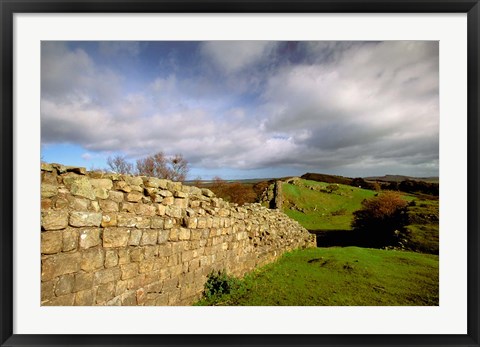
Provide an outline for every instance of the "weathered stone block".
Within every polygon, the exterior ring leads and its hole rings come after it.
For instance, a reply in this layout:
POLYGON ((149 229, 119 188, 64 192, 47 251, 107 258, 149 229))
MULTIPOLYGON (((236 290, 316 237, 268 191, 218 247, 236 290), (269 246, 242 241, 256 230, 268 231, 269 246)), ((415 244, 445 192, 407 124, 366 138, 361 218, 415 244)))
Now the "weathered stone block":
POLYGON ((144 249, 142 248, 135 248, 130 250, 130 258, 132 262, 140 262, 144 260, 144 249))
POLYGON ((67 198, 69 202, 69 206, 72 210, 79 211, 88 211, 90 205, 90 201, 84 198, 77 197, 71 196, 67 196, 67 198))
POLYGON ((157 230, 145 230, 143 233, 140 243, 140 245, 153 245, 157 243, 158 235, 158 234, 157 230))
POLYGON ((125 228, 105 228, 103 232, 103 247, 107 248, 114 247, 126 247, 128 243, 130 235, 130 230, 125 228))
POLYGON ((106 212, 118 212, 119 210, 119 208, 118 203, 112 200, 100 200, 99 203, 101 211, 106 212))
POLYGON ((152 271, 153 269, 154 263, 154 259, 148 259, 150 260, 145 260, 140 263, 139 264, 139 272, 140 274, 144 274, 152 271))
POLYGON ((58 187, 59 186, 50 184, 42 183, 41 186, 41 198, 49 198, 54 196, 57 195, 58 191, 58 187))
POLYGON ((166 210, 166 206, 162 204, 158 204, 157 207, 157 214, 161 216, 165 215, 166 210))
POLYGON ((205 217, 199 217, 197 220, 197 228, 202 229, 207 227, 207 218, 205 217))
POLYGON ((150 227, 151 223, 150 218, 146 217, 136 217, 137 219, 135 227, 141 229, 151 228, 150 227))
POLYGON ((104 179, 92 179, 90 180, 91 184, 94 188, 101 188, 105 189, 110 190, 113 188, 113 183, 110 179, 106 179, 102 178, 104 179))
POLYGON ((96 228, 94 229, 85 229, 81 231, 80 232, 79 244, 81 249, 86 249, 97 246, 101 243, 100 233, 100 229, 96 228))
POLYGON ((93 306, 94 304, 95 290, 91 289, 87 289, 89 290, 78 291, 80 292, 75 293, 75 297, 74 304, 76 306, 93 306))
POLYGON ((58 297, 53 298, 50 300, 42 303, 42 305, 47 306, 73 306, 74 302, 75 294, 71 293, 72 294, 69 294, 58 297))
POLYGON ((182 199, 188 198, 188 194, 180 190, 176 190, 174 193, 174 197, 177 198, 184 198, 182 199))
POLYGON ((100 206, 98 202, 99 201, 91 201, 90 205, 90 209, 89 209, 90 211, 99 212, 100 210, 100 206))
POLYGON ((70 225, 75 227, 96 226, 100 226, 102 221, 102 215, 101 213, 91 212, 75 212, 75 211, 70 213, 70 217, 69 222, 70 225))
POLYGON ((190 250, 186 250, 181 254, 182 260, 181 258, 182 263, 188 262, 195 258, 196 254, 197 254, 196 251, 190 250))
POLYGON ((123 201, 124 200, 124 196, 123 192, 115 191, 109 191, 109 195, 108 198, 113 201, 119 203, 123 201))
POLYGON ((41 284, 41 301, 49 300, 53 298, 55 295, 55 286, 58 281, 58 279, 54 279, 54 280, 43 282, 41 284))
POLYGON ((109 195, 109 191, 107 189, 103 188, 94 188, 94 193, 97 198, 102 199, 108 199, 109 195))
POLYGON ((198 222, 198 218, 194 217, 188 217, 184 218, 184 223, 186 227, 190 229, 194 229, 197 228, 198 222))
POLYGON ((169 230, 169 234, 168 241, 174 241, 172 242, 178 241, 179 228, 174 228, 166 230, 168 232, 169 230))
POLYGON ((169 229, 173 228, 174 224, 175 224, 173 219, 171 218, 166 218, 164 221, 164 229, 169 229))
POLYGON ((161 195, 157 194, 156 194, 152 196, 151 195, 152 202, 157 203, 161 203, 163 201, 163 197, 161 195))
POLYGON ((144 182, 144 186, 146 187, 157 188, 159 187, 160 179, 153 177, 148 177, 144 182))
POLYGON ((172 197, 166 197, 162 200, 162 204, 168 206, 173 204, 174 202, 174 198, 172 197))
POLYGON ((122 302, 122 306, 136 306, 137 303, 136 298, 136 291, 131 290, 123 294, 121 298, 122 302))
POLYGON ((51 199, 47 198, 42 198, 41 201, 41 210, 43 211, 51 209, 53 205, 53 201, 51 199))
POLYGON ((77 250, 78 246, 79 234, 79 230, 78 230, 71 228, 67 228, 67 229, 63 231, 62 250, 64 252, 68 252, 72 251, 77 250))
POLYGON ((160 190, 159 189, 158 194, 161 196, 165 198, 167 197, 171 197, 174 195, 168 190, 160 190))
POLYGON ((101 226, 104 228, 113 227, 117 226, 117 215, 114 213, 106 213, 102 215, 102 219, 101 226))
POLYGON ((124 181, 116 181, 114 184, 114 185, 115 190, 124 191, 122 192, 130 193, 132 190, 129 185, 129 184, 124 181))
POLYGON ((126 182, 130 185, 139 186, 143 185, 143 181, 142 177, 138 176, 129 176, 125 175, 124 177, 125 181, 126 182))
POLYGON ((134 215, 123 213, 121 213, 117 215, 117 223, 119 227, 125 227, 132 228, 136 226, 137 222, 137 221, 141 218, 134 215))
POLYGON ((66 228, 68 225, 68 212, 64 211, 49 211, 41 213, 41 225, 43 230, 58 230, 66 228))
POLYGON ((192 208, 198 208, 200 205, 200 201, 196 200, 190 200, 189 202, 189 206, 192 208))
POLYGON ((167 189, 168 187, 168 183, 169 181, 165 179, 159 179, 158 184, 158 188, 163 189, 167 189))
POLYGON ((129 202, 140 202, 138 201, 142 200, 143 194, 140 194, 142 193, 135 191, 131 191, 133 192, 128 193, 126 197, 126 200, 129 202))
POLYGON ((127 288, 130 289, 137 289, 144 286, 145 282, 146 275, 144 274, 139 274, 139 275, 133 278, 127 280, 127 288))
POLYGON ((121 272, 119 268, 115 267, 112 268, 106 269, 105 269, 95 272, 94 277, 94 285, 104 284, 110 282, 116 281, 120 279, 121 275, 121 272))
POLYGON ((80 196, 84 197, 90 200, 95 200, 96 196, 95 195, 94 189, 90 183, 90 179, 84 176, 76 176, 78 177, 72 179, 70 190, 70 191, 73 195, 80 196))
POLYGON ((73 253, 71 254, 60 254, 48 257, 42 260, 42 281, 47 281, 51 280, 55 277, 71 273, 79 272, 80 267, 81 253, 73 253))
POLYGON ((222 217, 228 217, 230 214, 230 210, 225 208, 221 208, 218 213, 219 216, 222 217))
POLYGON ((90 272, 103 267, 104 259, 104 254, 102 249, 98 248, 97 249, 93 249, 86 251, 82 253, 81 265, 80 266, 82 270, 90 272))
POLYGON ((75 277, 73 289, 74 292, 77 292, 81 290, 89 289, 93 287, 93 273, 89 273, 83 272, 84 273, 79 273, 75 274, 75 277))
POLYGON ((145 259, 149 259, 158 256, 158 246, 156 245, 146 245, 148 246, 144 246, 145 259))
POLYGON ((164 225, 164 219, 160 217, 152 217, 150 221, 151 221, 151 223, 150 227, 154 229, 162 229, 164 225))
POLYGON ((135 212, 137 215, 146 216, 155 216, 157 211, 156 207, 152 205, 138 204, 137 204, 135 208, 135 212))
POLYGON ((179 230, 178 239, 181 240, 190 240, 190 230, 185 228, 180 228, 179 230))
POLYGON ((121 202, 120 205, 120 211, 123 212, 128 212, 135 213, 135 206, 136 204, 128 202, 121 202))
POLYGON ((63 247, 63 231, 47 231, 42 233, 41 234, 41 254, 53 254, 61 252, 63 247))
POLYGON ((130 279, 138 275, 138 263, 131 263, 129 264, 128 264, 121 266, 121 273, 122 271, 121 278, 123 280, 130 279))
POLYGON ((148 196, 153 197, 155 196, 158 190, 156 188, 152 188, 148 187, 146 188, 144 188, 144 195, 148 196))
POLYGON ((169 237, 169 231, 167 230, 159 230, 158 233, 158 238, 157 242, 158 244, 162 244, 167 242, 169 237))
POLYGON ((166 211, 165 214, 170 217, 177 218, 181 218, 182 216, 182 210, 180 207, 172 205, 166 207, 166 211))
POLYGON ((105 268, 110 268, 118 265, 118 251, 116 250, 107 250, 105 253, 105 260, 104 264, 105 268))
POLYGON ((193 229, 195 230, 191 230, 191 240, 200 240, 203 234, 203 230, 199 229, 193 229))
POLYGON ((99 286, 96 292, 96 300, 97 304, 99 303, 103 303, 115 297, 115 284, 112 282, 108 282, 110 283, 103 284, 99 286))
POLYGON ((202 193, 203 195, 208 197, 211 198, 215 196, 215 194, 210 190, 206 188, 202 188, 202 193))
POLYGON ((128 241, 128 245, 133 246, 139 246, 143 231, 139 229, 131 229, 130 231, 130 235, 128 241))
POLYGON ((130 253, 129 249, 119 249, 118 252, 119 260, 118 264, 121 265, 122 265, 126 264, 130 262, 130 253))
POLYGON ((52 172, 54 169, 52 165, 52 164, 41 162, 41 171, 45 171, 52 172))
POLYGON ((70 274, 66 275, 60 276, 58 281, 55 287, 55 295, 58 296, 64 295, 68 294, 72 292, 74 287, 74 274, 70 274))
POLYGON ((174 206, 175 206, 182 209, 186 209, 188 206, 188 199, 182 198, 175 198, 174 201, 174 206))
POLYGON ((116 283, 115 295, 117 296, 121 295, 126 292, 128 288, 127 287, 127 280, 122 281, 122 280, 116 283))

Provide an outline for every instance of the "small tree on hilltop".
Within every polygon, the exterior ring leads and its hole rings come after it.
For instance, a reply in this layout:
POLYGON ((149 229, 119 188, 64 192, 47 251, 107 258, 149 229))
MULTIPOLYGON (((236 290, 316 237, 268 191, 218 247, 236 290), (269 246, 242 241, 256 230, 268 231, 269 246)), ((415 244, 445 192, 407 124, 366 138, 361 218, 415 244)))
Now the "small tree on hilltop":
POLYGON ((367 199, 362 202, 362 208, 354 213, 354 219, 352 225, 354 229, 364 233, 367 242, 375 246, 382 246, 394 244, 396 240, 396 231, 401 231, 407 223, 407 219, 406 208, 408 204, 399 193, 389 191, 384 192, 373 198, 367 199))
POLYGON ((167 179, 175 181, 185 181, 188 171, 188 163, 186 159, 184 159, 182 155, 178 154, 170 158, 166 157, 162 151, 155 154, 138 160, 136 161, 137 174, 142 175, 149 176, 167 179))

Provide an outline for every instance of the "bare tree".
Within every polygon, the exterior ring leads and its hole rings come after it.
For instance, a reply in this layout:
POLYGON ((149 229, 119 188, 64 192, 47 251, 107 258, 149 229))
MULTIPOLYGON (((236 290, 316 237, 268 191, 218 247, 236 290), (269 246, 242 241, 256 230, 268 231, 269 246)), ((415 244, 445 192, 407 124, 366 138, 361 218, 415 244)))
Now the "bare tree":
POLYGON ((181 181, 183 182, 186 178, 188 171, 188 164, 187 160, 183 158, 184 157, 180 154, 175 154, 175 156, 169 160, 170 164, 170 167, 171 179, 175 181, 181 181))
POLYGON ((142 175, 155 177, 169 179, 175 181, 185 181, 188 171, 188 163, 186 159, 184 159, 182 155, 178 154, 168 159, 162 151, 155 154, 138 160, 136 163, 136 168, 139 175, 142 175))
POLYGON ((107 162, 109 169, 110 170, 116 173, 123 174, 132 174, 133 172, 133 165, 127 161, 125 157, 123 156, 118 155, 116 156, 107 158, 107 162))

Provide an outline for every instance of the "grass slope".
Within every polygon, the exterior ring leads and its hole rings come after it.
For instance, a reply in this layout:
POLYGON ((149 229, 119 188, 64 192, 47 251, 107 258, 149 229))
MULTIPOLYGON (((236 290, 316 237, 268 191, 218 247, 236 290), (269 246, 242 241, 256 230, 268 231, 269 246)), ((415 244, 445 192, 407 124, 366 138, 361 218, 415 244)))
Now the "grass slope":
POLYGON ((362 200, 372 197, 377 193, 373 191, 345 185, 338 184, 338 190, 328 193, 326 188, 331 184, 307 180, 300 180, 296 185, 290 184, 283 184, 283 189, 284 201, 283 210, 291 218, 296 220, 306 228, 310 230, 324 229, 327 230, 346 230, 350 229, 354 211, 360 209, 362 200))
POLYGON ((437 254, 439 253, 439 199, 419 199, 415 201, 415 205, 408 207, 407 211, 409 223, 406 227, 403 237, 405 238, 405 245, 407 249, 428 253, 437 254))
POLYGON ((352 247, 317 248, 291 252, 286 254, 277 261, 247 275, 236 289, 229 294, 202 300, 196 305, 275 306, 391 306, 435 306, 439 304, 438 274, 438 256, 400 251, 390 251, 352 247))

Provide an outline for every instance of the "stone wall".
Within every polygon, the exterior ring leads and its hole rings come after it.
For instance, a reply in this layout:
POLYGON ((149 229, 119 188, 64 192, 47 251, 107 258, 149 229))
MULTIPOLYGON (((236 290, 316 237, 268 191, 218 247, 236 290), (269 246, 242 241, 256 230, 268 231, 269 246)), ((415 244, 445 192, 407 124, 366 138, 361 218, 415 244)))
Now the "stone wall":
POLYGON ((211 271, 224 270, 237 276, 241 276, 259 266, 274 260, 286 251, 315 246, 315 236, 278 210, 270 210, 256 203, 239 207, 215 197, 212 191, 152 177, 140 177, 87 171, 83 168, 69 167, 57 164, 41 164, 41 305, 188 305, 200 298, 208 275, 211 271))

